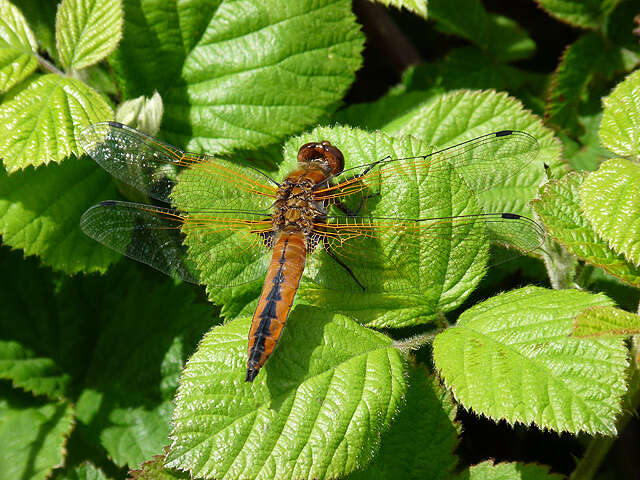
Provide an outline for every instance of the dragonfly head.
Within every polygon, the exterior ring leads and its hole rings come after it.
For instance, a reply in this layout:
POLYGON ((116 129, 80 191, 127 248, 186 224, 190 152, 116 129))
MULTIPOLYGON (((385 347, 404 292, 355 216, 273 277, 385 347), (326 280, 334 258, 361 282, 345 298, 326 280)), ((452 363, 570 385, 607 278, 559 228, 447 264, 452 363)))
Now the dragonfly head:
POLYGON ((312 162, 320 163, 334 175, 337 175, 343 171, 344 167, 344 158, 342 152, 328 141, 325 141, 319 142, 312 142, 304 144, 299 150, 298 155, 298 162, 301 164, 308 164, 312 162))

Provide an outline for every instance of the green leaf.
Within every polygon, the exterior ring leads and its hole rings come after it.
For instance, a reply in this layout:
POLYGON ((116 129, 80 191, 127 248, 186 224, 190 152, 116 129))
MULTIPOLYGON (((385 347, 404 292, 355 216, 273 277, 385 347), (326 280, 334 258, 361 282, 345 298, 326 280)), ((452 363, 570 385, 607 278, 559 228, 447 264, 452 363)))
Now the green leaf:
POLYGON ((610 95, 603 99, 604 110, 599 133, 602 145, 618 155, 640 160, 640 69, 631 74, 612 91, 610 95))
POLYGON ((63 0, 60 4, 56 18, 56 41, 61 63, 67 71, 82 69, 99 62, 112 52, 116 47, 122 36, 123 14, 121 0, 63 0))
POLYGON ((49 477, 53 469, 63 465, 66 439, 72 430, 73 425, 71 405, 63 402, 53 403, 45 403, 37 401, 24 394, 11 389, 4 384, 0 384, 0 441, 3 447, 3 457, 5 461, 0 462, 0 478, 7 479, 43 480, 49 477))
POLYGON ((114 69, 120 74, 126 97, 149 96, 157 89, 164 101, 163 137, 171 143, 195 150, 217 153, 241 149, 252 149, 279 142, 286 136, 315 124, 338 106, 361 64, 361 52, 364 38, 351 10, 351 2, 347 0, 304 0, 288 3, 284 9, 279 0, 250 0, 245 2, 196 0, 191 2, 160 2, 127 0, 124 4, 126 13, 124 37, 114 56, 114 69))
POLYGON ((536 0, 537 3, 552 16, 561 21, 584 28, 591 28, 595 29, 599 27, 607 16, 620 0, 536 0))
MULTIPOLYGON (((77 402, 78 421, 93 443, 101 445, 118 466, 135 466, 157 454, 161 454, 168 443, 169 421, 173 407, 172 401, 183 366, 202 336, 216 320, 210 306, 197 300, 192 287, 185 284, 177 286, 169 279, 146 269, 119 271, 95 284, 89 292, 95 296, 102 295, 99 324, 103 326, 89 358, 84 361, 89 364, 83 383, 84 388, 77 402)), ((73 295, 73 284, 68 284, 67 295, 73 295)))
POLYGON ((347 478, 348 480, 369 479, 375 480, 416 479, 449 479, 458 460, 453 451, 457 445, 461 428, 454 420, 457 409, 449 394, 444 391, 436 378, 427 376, 424 368, 412 367, 409 373, 409 386, 406 396, 406 407, 401 411, 388 432, 383 436, 380 451, 371 465, 363 471, 356 471, 347 478))
POLYGON ((378 3, 380 3, 386 6, 392 6, 399 9, 404 8, 426 19, 427 17, 427 10, 428 0, 374 0, 378 3))
POLYGON ((306 307, 297 307, 291 315, 277 350, 253 383, 245 382, 247 341, 250 319, 235 320, 215 328, 204 337, 197 351, 188 362, 180 381, 173 418, 172 444, 167 455, 167 466, 190 471, 192 476, 223 479, 284 478, 337 478, 366 465, 378 448, 382 434, 390 426, 406 390, 403 360, 388 337, 364 328, 345 317, 306 307))
POLYGON ((429 0, 429 17, 438 21, 437 26, 446 32, 460 36, 470 41, 495 58, 504 61, 518 60, 530 57, 535 49, 535 43, 530 39, 525 30, 514 21, 506 17, 488 13, 480 2, 472 0, 465 0, 454 2, 446 0, 429 0))
POLYGON ((592 307, 581 312, 575 318, 574 325, 573 336, 580 337, 599 337, 626 336, 640 334, 640 316, 612 307, 592 307))
POLYGON ((55 43, 55 21, 57 6, 57 2, 43 2, 40 0, 20 0, 20 9, 29 24, 32 28, 40 48, 44 50, 52 59, 57 60, 57 53, 55 43))
POLYGON ((578 123, 578 115, 581 104, 589 93, 590 88, 596 80, 609 79, 618 71, 625 71, 628 67, 624 51, 597 33, 590 33, 584 35, 566 49, 554 74, 551 91, 547 103, 545 115, 549 123, 566 130, 576 136, 581 132, 578 123))
POLYGON ((630 263, 621 255, 617 254, 600 239, 580 207, 580 187, 587 176, 584 174, 572 173, 560 179, 548 183, 541 187, 539 194, 540 198, 532 202, 534 209, 544 224, 549 234, 572 254, 594 265, 601 267, 611 274, 632 285, 640 285, 640 269, 630 263))
POLYGON ((153 96, 149 98, 143 96, 130 100, 124 102, 118 106, 115 117, 116 121, 135 128, 148 135, 155 136, 159 131, 163 116, 164 110, 162 99, 158 93, 154 92, 153 96))
POLYGON ((131 471, 129 473, 131 480, 190 480, 191 476, 188 473, 164 468, 164 455, 157 455, 151 460, 143 463, 140 469, 131 471))
POLYGON ((455 91, 442 95, 435 99, 429 98, 425 104, 412 112, 412 117, 403 116, 403 123, 396 122, 383 130, 394 135, 411 135, 430 145, 446 146, 453 145, 489 132, 508 129, 524 131, 534 136, 539 144, 540 150, 535 160, 525 169, 518 174, 505 179, 498 170, 492 178, 487 178, 486 190, 477 195, 477 199, 484 212, 510 212, 531 217, 529 202, 536 196, 538 186, 545 180, 543 162, 553 168, 564 168, 560 160, 561 144, 553 135, 551 130, 543 126, 539 118, 524 109, 519 101, 505 94, 491 91, 455 91))
POLYGON ((535 464, 526 464, 515 462, 494 464, 493 461, 486 461, 470 467, 459 475, 455 477, 455 480, 560 480, 566 477, 562 475, 556 474, 551 474, 548 467, 535 464))
POLYGON ((616 417, 621 411, 621 397, 625 390, 625 373, 627 365, 627 350, 622 339, 579 339, 571 337, 574 317, 585 308, 612 304, 605 296, 572 290, 548 290, 536 287, 528 287, 496 296, 464 312, 456 325, 436 336, 433 346, 434 361, 446 383, 458 401, 466 407, 496 420, 503 419, 512 424, 518 422, 559 431, 597 433, 616 435, 616 417))
POLYGON ((614 251, 622 254, 636 266, 640 265, 640 166, 627 160, 621 159, 612 159, 603 163, 597 171, 590 174, 583 182, 580 193, 581 205, 585 215, 594 227, 598 235, 607 242, 614 251))
POLYGON ((104 272, 110 264, 118 258, 117 254, 85 236, 79 227, 80 217, 87 206, 117 194, 114 185, 108 174, 84 157, 69 159, 61 165, 52 165, 36 171, 31 169, 8 176, 0 168, 0 233, 5 244, 24 250, 25 255, 38 255, 45 264, 69 274, 80 272, 104 272))
POLYGON ((112 111, 103 98, 78 80, 53 74, 39 77, 17 95, 0 106, 0 154, 9 173, 22 169, 30 165, 36 166, 61 161, 72 154, 80 155, 83 153, 78 145, 74 134, 76 130, 94 123, 112 118, 112 111))
POLYGON ((36 56, 37 44, 35 37, 20 10, 13 5, 7 0, 0 0, 0 92, 5 92, 28 76, 37 68, 38 64, 36 56))
POLYGON ((56 477, 55 476, 56 480, 109 480, 107 476, 98 468, 92 464, 88 462, 76 467, 69 471, 64 473, 62 476, 56 477))
MULTIPOLYGON (((371 326, 403 326, 432 321, 438 311, 447 311, 457 307, 468 295, 481 279, 488 254, 488 242, 481 224, 467 225, 466 238, 454 241, 450 232, 425 236, 419 241, 410 232, 403 236, 395 230, 382 228, 376 238, 355 240, 338 250, 357 278, 367 286, 365 292, 341 266, 327 254, 324 248, 318 248, 308 257, 305 277, 298 293, 298 300, 352 316, 371 326), (361 252, 370 252, 370 257, 364 257, 361 252)), ((368 205, 367 214, 384 217, 393 215, 413 219, 418 211, 421 218, 439 218, 454 215, 481 213, 457 173, 442 166, 435 172, 420 168, 384 182, 375 192, 376 200, 368 205)), ((263 281, 271 256, 271 251, 256 244, 254 236, 238 230, 230 239, 228 231, 184 228, 189 255, 197 265, 211 299, 217 304, 225 293, 219 287, 257 280, 263 281)), ((381 133, 373 133, 342 127, 329 128, 321 127, 305 135, 291 139, 285 147, 285 159, 276 178, 283 178, 296 165, 298 148, 305 143, 327 138, 342 150, 349 167, 374 162, 388 155, 395 159, 429 153, 432 149, 410 137, 394 139, 381 133)), ((177 207, 190 213, 193 221, 208 214, 202 212, 201 206, 216 210, 224 209, 231 199, 238 210, 259 210, 271 208, 272 200, 269 196, 240 195, 236 189, 226 189, 197 168, 184 173, 173 194, 173 199, 177 207), (212 199, 211 192, 220 192, 220 197, 212 199)))

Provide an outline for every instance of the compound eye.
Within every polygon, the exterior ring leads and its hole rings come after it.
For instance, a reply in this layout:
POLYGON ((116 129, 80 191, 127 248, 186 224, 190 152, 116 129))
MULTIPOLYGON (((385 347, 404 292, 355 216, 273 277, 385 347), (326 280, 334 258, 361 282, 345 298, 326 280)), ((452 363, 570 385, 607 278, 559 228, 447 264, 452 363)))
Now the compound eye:
POLYGON ((310 142, 301 146, 298 153, 298 163, 305 163, 316 158, 320 158, 324 155, 318 155, 318 150, 322 150, 322 145, 317 142, 310 142))
POLYGON ((298 163, 306 163, 315 160, 324 160, 334 175, 339 174, 344 168, 344 159, 343 155, 338 148, 332 146, 330 142, 326 141, 314 142, 307 143, 301 146, 298 153, 298 163))
POLYGON ((326 153, 325 157, 331 168, 332 174, 336 175, 340 173, 344 170, 344 157, 341 151, 337 147, 333 146, 328 142, 323 142, 324 150, 325 148, 326 153))

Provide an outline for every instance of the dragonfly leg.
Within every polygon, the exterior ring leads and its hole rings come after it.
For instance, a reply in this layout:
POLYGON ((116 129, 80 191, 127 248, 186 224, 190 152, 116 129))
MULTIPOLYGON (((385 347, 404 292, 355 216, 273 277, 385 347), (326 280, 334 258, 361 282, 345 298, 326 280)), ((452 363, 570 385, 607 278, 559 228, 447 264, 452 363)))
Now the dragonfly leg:
POLYGON ((334 200, 333 204, 339 209, 343 212, 349 217, 354 217, 359 215, 361 211, 365 204, 366 199, 367 200, 381 195, 378 193, 374 193, 369 195, 362 197, 358 206, 355 210, 351 209, 338 199, 334 200))
POLYGON ((330 257, 334 260, 349 273, 349 274, 361 289, 364 291, 366 290, 364 285, 360 282, 350 268, 335 255, 331 250, 327 236, 323 238, 323 243, 325 250, 330 257))

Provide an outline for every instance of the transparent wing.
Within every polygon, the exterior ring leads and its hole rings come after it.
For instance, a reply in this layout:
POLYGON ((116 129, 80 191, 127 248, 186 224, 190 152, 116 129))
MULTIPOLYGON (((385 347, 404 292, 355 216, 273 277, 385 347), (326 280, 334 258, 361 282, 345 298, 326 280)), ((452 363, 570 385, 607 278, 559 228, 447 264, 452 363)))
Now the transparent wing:
POLYGON ((333 259, 325 257, 315 264, 310 274, 318 283, 344 281, 345 288, 355 291, 364 288, 370 291, 400 292, 421 290, 426 285, 438 284, 438 277, 445 277, 452 272, 459 272, 462 276, 476 262, 478 256, 488 254, 487 240, 521 253, 532 252, 539 248, 544 238, 544 229, 531 218, 509 213, 494 213, 422 219, 408 219, 388 217, 364 217, 336 216, 328 218, 328 224, 318 223, 315 227, 314 233, 322 238, 333 259), (340 262, 350 269, 353 276, 342 266, 340 262))
POLYGON ((389 179, 399 183, 404 177, 415 176, 417 169, 430 174, 432 178, 447 178, 452 167, 473 193, 480 193, 503 183, 508 178, 518 174, 532 162, 538 154, 539 148, 537 140, 528 133, 512 130, 505 130, 488 134, 426 155, 397 159, 385 158, 376 162, 347 169, 335 180, 336 184, 316 191, 319 199, 337 199, 361 192, 366 189, 375 191, 381 182, 389 179))
POLYGON ((87 235, 110 248, 178 279, 193 283, 206 283, 213 286, 229 287, 249 282, 260 278, 264 275, 270 259, 270 236, 271 220, 263 217, 261 213, 227 211, 223 212, 206 211, 185 215, 173 209, 119 201, 105 201, 86 210, 81 219, 81 228, 87 235), (186 231, 189 235, 190 252, 187 257, 187 247, 184 243, 186 231))
POLYGON ((275 197, 277 184, 266 175, 248 165, 242 165, 203 154, 188 153, 124 125, 114 122, 105 122, 92 125, 81 132, 79 142, 88 155, 112 175, 149 196, 171 204, 174 188, 180 171, 184 169, 192 170, 193 174, 180 176, 180 192, 191 208, 208 208, 223 209, 246 208, 250 205, 253 210, 267 210, 275 197))

